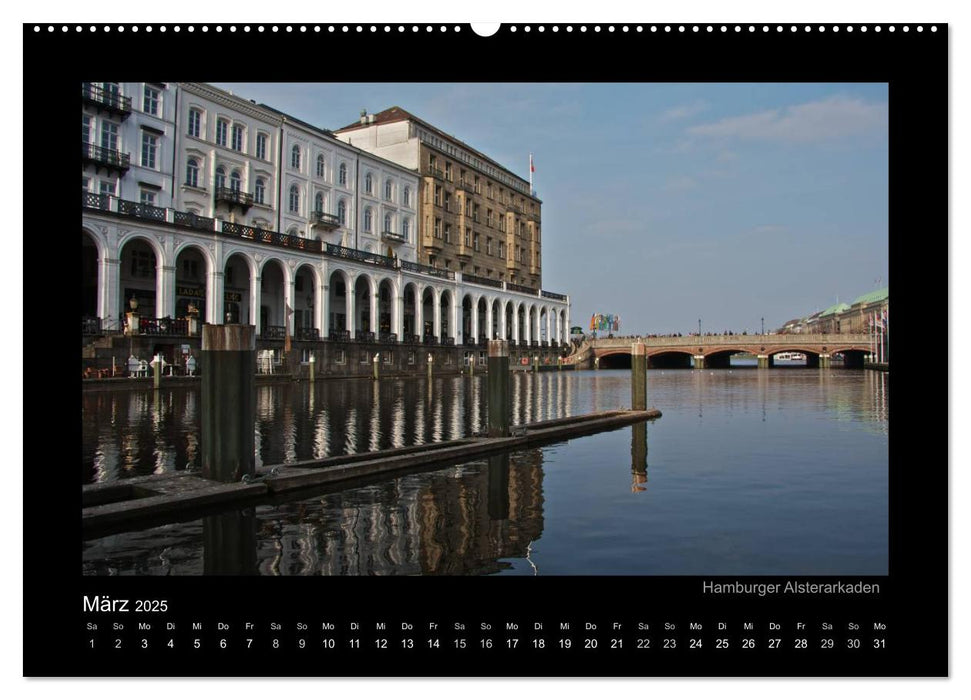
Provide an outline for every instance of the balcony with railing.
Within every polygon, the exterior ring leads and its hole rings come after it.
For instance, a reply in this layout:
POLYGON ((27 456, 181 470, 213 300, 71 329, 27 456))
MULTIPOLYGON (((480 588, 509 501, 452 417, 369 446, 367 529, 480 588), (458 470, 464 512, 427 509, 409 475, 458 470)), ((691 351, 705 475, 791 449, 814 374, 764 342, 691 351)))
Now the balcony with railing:
POLYGON ((339 218, 335 215, 321 211, 314 211, 311 216, 311 225, 318 226, 329 230, 333 230, 341 226, 339 218))
POLYGON ((567 301, 567 295, 548 291, 542 289, 541 294, 542 298, 547 298, 556 300, 561 301, 567 301))
POLYGON ((326 244, 325 253, 330 256, 361 262, 391 269, 395 268, 395 258, 332 244, 326 244))
POLYGON ((215 219, 197 215, 191 212, 186 212, 174 211, 173 223, 196 229, 209 231, 213 231, 215 227, 215 219))
POLYGON ((536 289, 508 282, 507 281, 506 286, 506 290, 513 291, 528 294, 534 295, 538 292, 536 289))
POLYGON ((296 338, 300 341, 319 341, 320 337, 318 328, 298 328, 296 331, 296 338))
POLYGON ((91 143, 82 143, 82 163, 91 163, 100 167, 104 167, 109 171, 116 171, 120 173, 128 172, 130 165, 130 155, 119 151, 101 147, 91 143))
POLYGON ((328 336, 330 341, 339 342, 349 342, 350 338, 350 332, 347 330, 342 330, 330 329, 328 336))
POLYGON ((436 167, 429 166, 426 170, 425 175, 433 177, 440 180, 444 180, 444 174, 442 170, 436 167))
POLYGON ((425 335, 423 341, 423 345, 438 345, 438 338, 433 335, 425 335))
POLYGON ((117 115, 124 120, 132 113, 131 97, 126 97, 115 91, 105 90, 103 86, 93 83, 84 82, 82 86, 81 96, 84 102, 94 106, 100 110, 104 110, 117 115))
POLYGON ((456 189, 463 190, 470 194, 474 194, 475 190, 474 183, 470 181, 460 179, 456 185, 456 189))
POLYGON ((155 221, 166 221, 166 209, 161 207, 125 200, 118 200, 118 213, 123 214, 137 218, 147 219, 155 221))
POLYGON ((110 196, 108 195, 93 193, 82 190, 82 208, 98 209, 108 211, 110 208, 110 196))
POLYGON ((375 336, 374 332, 359 330, 355 332, 355 339, 357 342, 372 343, 375 341, 375 336))
POLYGON ((241 191, 235 188, 215 187, 215 199, 216 203, 222 202, 228 204, 231 208, 238 205, 245 213, 253 204, 254 198, 253 194, 241 191))
POLYGON ((388 241, 394 243, 405 243, 406 241, 405 237, 401 234, 390 230, 382 231, 381 236, 382 240, 388 241))
POLYGON ((502 281, 482 277, 471 274, 463 273, 462 276, 462 281, 474 284, 489 286, 495 288, 502 288, 502 281))
POLYGON ((188 320, 184 319, 160 318, 151 318, 141 317, 139 320, 139 333, 143 335, 170 336, 188 336, 188 320))
POLYGON ((284 340, 286 336, 286 326, 268 325, 263 328, 260 337, 266 340, 284 340))
POLYGON ((454 281, 455 274, 453 271, 437 268, 422 264, 399 259, 400 268, 404 271, 416 272, 454 281))
POLYGON ((378 339, 380 343, 397 344, 397 334, 385 331, 380 331, 378 335, 378 339))
POLYGON ((410 344, 421 344, 421 338, 416 334, 406 333, 403 338, 403 343, 410 344))

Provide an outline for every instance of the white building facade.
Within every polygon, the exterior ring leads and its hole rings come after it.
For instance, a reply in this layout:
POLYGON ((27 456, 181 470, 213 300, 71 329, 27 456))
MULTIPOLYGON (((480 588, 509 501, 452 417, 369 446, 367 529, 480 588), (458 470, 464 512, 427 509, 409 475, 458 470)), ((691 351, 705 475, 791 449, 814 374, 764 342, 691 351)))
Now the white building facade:
POLYGON ((497 282, 464 283, 461 274, 416 263, 418 172, 341 142, 323 130, 206 84, 167 84, 161 100, 175 117, 160 130, 173 145, 169 151, 168 199, 157 197, 151 205, 128 199, 139 192, 134 168, 118 173, 115 191, 95 191, 90 178, 82 200, 84 329, 122 330, 126 311, 137 305, 141 332, 187 336, 190 316, 206 323, 242 323, 255 325, 259 339, 278 339, 288 335, 300 340, 355 340, 456 345, 480 343, 489 338, 504 338, 528 345, 555 346, 567 343, 569 330, 568 298, 545 292, 524 295, 497 282))

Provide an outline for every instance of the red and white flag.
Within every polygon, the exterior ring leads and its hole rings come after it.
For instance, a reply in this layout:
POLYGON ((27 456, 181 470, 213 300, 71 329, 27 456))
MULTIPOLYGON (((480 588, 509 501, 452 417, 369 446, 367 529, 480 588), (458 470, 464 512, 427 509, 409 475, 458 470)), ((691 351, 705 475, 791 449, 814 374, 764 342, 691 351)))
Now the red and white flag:
POLYGON ((533 157, 531 153, 530 154, 530 173, 535 172, 535 169, 533 161, 533 157))

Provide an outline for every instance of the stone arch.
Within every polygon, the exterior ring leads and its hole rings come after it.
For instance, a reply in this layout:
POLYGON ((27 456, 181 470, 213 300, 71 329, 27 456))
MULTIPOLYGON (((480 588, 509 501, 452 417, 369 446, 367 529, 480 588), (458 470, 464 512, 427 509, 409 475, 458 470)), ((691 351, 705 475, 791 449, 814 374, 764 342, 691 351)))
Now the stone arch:
POLYGON ((226 251, 222 267, 223 275, 223 294, 221 318, 213 317, 212 321, 219 322, 248 324, 255 325, 254 292, 253 280, 255 280, 257 272, 256 262, 248 252, 242 249, 226 251))
POLYGON ((287 303, 287 291, 290 286, 290 269, 281 259, 274 257, 268 257, 259 264, 260 275, 259 304, 259 333, 261 337, 272 339, 285 337, 288 320, 286 307, 287 303))
POLYGON ((294 270, 294 300, 293 304, 294 312, 294 335, 300 340, 313 340, 319 333, 317 318, 317 313, 320 301, 318 297, 318 290, 320 286, 318 269, 309 262, 300 262, 294 270))
POLYGON ((376 307, 374 303, 377 292, 375 281, 369 273, 361 272, 355 276, 353 287, 355 308, 354 319, 357 333, 376 333, 376 307))
POLYGON ((334 268, 328 278, 327 287, 328 301, 327 306, 329 314, 328 322, 328 332, 332 335, 350 331, 350 321, 353 317, 353 296, 347 292, 351 288, 349 275, 343 268, 334 268))
POLYGON ((209 282, 213 266, 212 256, 205 246, 194 242, 182 244, 175 253, 175 318, 188 318, 193 308, 198 318, 209 319, 212 302, 209 282))
POLYGON ((160 279, 165 262, 164 252, 160 244, 154 237, 135 233, 123 236, 119 241, 119 258, 120 262, 119 279, 119 317, 124 319, 126 313, 131 310, 130 301, 134 296, 138 306, 138 315, 143 318, 158 318, 162 310, 162 300, 158 293, 161 286, 160 279))
POLYGON ((400 340, 404 341, 417 335, 421 336, 418 323, 419 299, 419 291, 417 283, 409 281, 404 284, 402 295, 402 325, 404 337, 400 340))

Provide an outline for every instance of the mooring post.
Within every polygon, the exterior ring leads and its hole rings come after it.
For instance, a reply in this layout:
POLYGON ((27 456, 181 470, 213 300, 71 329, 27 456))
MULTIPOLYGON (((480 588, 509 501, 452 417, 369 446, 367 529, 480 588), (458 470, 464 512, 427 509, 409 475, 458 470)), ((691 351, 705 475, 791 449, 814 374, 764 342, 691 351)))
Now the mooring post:
POLYGON ((201 361, 202 375, 201 398, 201 461, 203 478, 224 482, 239 482, 243 476, 255 474, 255 327, 247 325, 207 325, 203 326, 201 361))
POLYGON ((160 354, 156 354, 151 364, 153 365, 154 388, 159 389, 161 384, 162 368, 163 361, 160 354))
POLYGON ((315 380, 315 355, 311 354, 309 358, 309 380, 312 385, 315 380))
POLYGON ((633 410, 647 410, 647 364, 646 345, 643 343, 632 343, 631 359, 632 403, 631 405, 633 410))
POLYGON ((472 351, 472 354, 469 359, 469 375, 470 377, 474 376, 474 367, 476 359, 475 356, 475 351, 472 351))
POLYGON ((533 371, 534 373, 538 372, 539 366, 539 357, 540 356, 536 355, 533 358, 533 371))
POLYGON ((432 381, 433 371, 433 367, 434 359, 432 353, 428 353, 426 365, 427 365, 427 378, 430 383, 432 381))
POLYGON ((511 398, 509 362, 509 346, 506 340, 490 340, 488 351, 488 437, 507 437, 509 433, 511 408, 511 398))
POLYGON ((373 369, 372 374, 372 379, 376 381, 379 379, 379 365, 380 353, 375 353, 375 354, 372 360, 372 365, 373 369))

